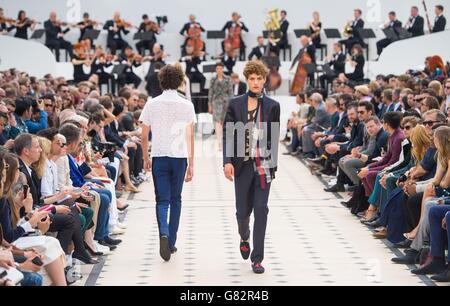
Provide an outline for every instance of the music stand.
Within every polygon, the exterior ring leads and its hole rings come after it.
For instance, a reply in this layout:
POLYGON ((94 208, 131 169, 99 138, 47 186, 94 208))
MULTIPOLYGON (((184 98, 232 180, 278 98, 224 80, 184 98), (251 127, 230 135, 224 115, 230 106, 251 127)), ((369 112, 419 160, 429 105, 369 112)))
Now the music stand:
POLYGON ((391 41, 395 41, 399 39, 399 38, 395 32, 392 28, 386 28, 382 30, 388 40, 389 39, 391 41))
POLYGON ((214 64, 209 64, 211 65, 203 65, 203 73, 215 73, 216 71, 216 66, 218 65, 214 64))
POLYGON ((357 28, 356 30, 358 31, 359 35, 362 39, 369 39, 376 38, 376 35, 372 29, 368 28, 357 28))
POLYGON ((224 39, 225 39, 226 36, 225 31, 207 31, 207 39, 211 39, 215 40, 215 47, 214 54, 217 54, 217 44, 218 44, 217 40, 224 39))
POLYGON ((143 41, 153 41, 154 39, 154 32, 149 31, 147 32, 143 32, 139 33, 142 35, 139 35, 139 39, 143 41))
POLYGON ((122 74, 126 68, 128 66, 124 64, 119 64, 114 66, 112 72, 111 70, 111 74, 117 74, 118 76, 122 74))
POLYGON ((86 30, 82 38, 83 40, 86 39, 90 39, 92 41, 96 40, 99 36, 101 31, 100 30, 90 29, 86 29, 86 30))
POLYGON ((334 28, 327 28, 323 30, 327 39, 341 39, 341 35, 338 29, 334 28))
POLYGON ((143 32, 136 32, 133 37, 133 40, 142 40, 143 34, 143 32))
POLYGON ((261 59, 263 63, 267 64, 266 65, 269 69, 273 68, 277 68, 281 66, 281 64, 280 60, 278 56, 274 57, 268 56, 263 56, 261 59))
POLYGON ((405 39, 412 37, 412 34, 405 29, 401 27, 396 27, 395 30, 397 33, 400 40, 405 39))
MULTIPOLYGON (((276 39, 280 39, 282 36, 281 30, 275 30, 274 32, 273 30, 274 38, 276 39)), ((266 39, 268 39, 269 36, 269 32, 271 31, 265 30, 263 32, 263 37, 266 39)))
POLYGON ((311 36, 311 31, 308 29, 294 29, 294 32, 297 38, 299 38, 304 35, 305 36, 309 36, 307 37, 311 36))
POLYGON ((45 30, 43 29, 38 29, 36 30, 35 30, 30 38, 31 39, 41 39, 43 36, 45 32, 45 30))
POLYGON ((336 73, 331 68, 329 64, 324 64, 323 66, 322 64, 322 69, 325 75, 330 76, 336 76, 336 73))

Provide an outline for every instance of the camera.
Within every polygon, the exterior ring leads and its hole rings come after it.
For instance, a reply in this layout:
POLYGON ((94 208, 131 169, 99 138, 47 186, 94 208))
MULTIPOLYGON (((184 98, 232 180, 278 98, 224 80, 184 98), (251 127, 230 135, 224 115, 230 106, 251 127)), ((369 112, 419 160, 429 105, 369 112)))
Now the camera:
POLYGON ((161 26, 162 23, 164 25, 168 23, 168 19, 167 16, 156 16, 156 19, 159 26, 161 26))
POLYGON ((109 142, 93 142, 92 145, 93 150, 97 153, 97 152, 101 153, 104 158, 108 158, 110 162, 114 162, 114 158, 115 152, 117 148, 116 144, 109 142))
POLYGON ((399 177, 398 181, 400 182, 398 183, 402 183, 406 181, 407 181, 408 177, 407 176, 403 174, 403 175, 399 177))

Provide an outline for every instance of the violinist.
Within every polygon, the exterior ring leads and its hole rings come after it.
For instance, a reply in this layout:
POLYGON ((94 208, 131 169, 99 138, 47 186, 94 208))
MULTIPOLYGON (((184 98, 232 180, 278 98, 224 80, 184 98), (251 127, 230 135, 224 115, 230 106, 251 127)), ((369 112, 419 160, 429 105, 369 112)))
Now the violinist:
POLYGON ((8 18, 7 19, 4 15, 4 11, 3 8, 0 8, 0 35, 5 34, 8 32, 9 32, 15 27, 12 25, 14 21, 15 20, 8 18), (7 24, 11 24, 8 28, 7 24))
POLYGON ((62 27, 68 24, 61 22, 57 20, 57 16, 56 12, 51 12, 48 20, 44 24, 45 31, 46 35, 46 40, 45 44, 48 48, 56 50, 55 51, 56 60, 59 62, 60 58, 60 49, 65 49, 70 56, 70 58, 73 58, 73 48, 72 44, 64 39, 65 34, 71 30, 67 27, 63 32, 62 27))
POLYGON ((122 34, 127 35, 130 31, 126 29, 133 26, 129 23, 125 22, 124 20, 120 18, 120 12, 115 12, 112 20, 108 20, 104 25, 103 29, 108 31, 107 42, 107 47, 110 48, 112 54, 115 55, 118 49, 123 50, 130 45, 122 38, 122 34))
POLYGON ((24 39, 28 39, 28 29, 29 27, 32 32, 34 30, 37 23, 37 22, 26 17, 26 13, 24 10, 20 10, 18 14, 18 18, 14 25, 16 29, 16 33, 15 33, 14 37, 24 39))
POLYGON ((74 55, 72 59, 72 63, 74 67, 74 82, 77 83, 88 80, 91 74, 91 70, 92 60, 89 52, 90 50, 90 46, 84 43, 85 42, 81 42, 74 45, 74 55))
POLYGON ((91 73, 98 76, 98 83, 100 87, 104 84, 108 84, 111 79, 111 93, 115 93, 115 82, 113 75, 106 72, 105 68, 112 66, 114 61, 117 60, 117 56, 114 56, 110 54, 106 54, 101 46, 97 46, 95 50, 92 61, 91 69, 91 73))
POLYGON ((140 86, 141 80, 133 71, 132 67, 139 67, 144 59, 143 57, 136 53, 134 53, 131 47, 127 46, 124 50, 124 52, 119 56, 119 60, 121 64, 126 66, 124 70, 118 77, 119 86, 122 87, 129 84, 133 84, 136 89, 140 86))
MULTIPOLYGON (((191 22, 186 23, 181 30, 180 33, 182 35, 186 38, 184 43, 183 46, 183 50, 186 45, 188 41, 192 34, 190 34, 188 33, 194 31, 192 30, 203 32, 205 32, 205 30, 201 25, 200 23, 196 22, 196 18, 195 15, 191 14, 189 17, 189 21, 191 22)), ((203 51, 205 50, 200 50, 203 51)))
POLYGON ((191 45, 186 45, 183 56, 181 57, 180 62, 184 62, 186 65, 186 70, 185 74, 189 79, 191 84, 194 83, 200 83, 200 89, 202 92, 205 86, 206 79, 204 75, 199 71, 198 65, 202 62, 202 58, 205 53, 194 53, 194 47, 191 45))
POLYGON ((153 48, 153 46, 157 41, 156 35, 160 33, 160 29, 157 23, 149 19, 148 15, 144 14, 142 17, 143 21, 140 26, 138 30, 138 33, 144 32, 147 33, 152 33, 151 38, 152 39, 147 40, 143 40, 139 41, 136 45, 136 49, 138 50, 141 55, 144 55, 146 49, 147 50, 151 51, 153 48))
MULTIPOLYGON (((91 21, 89 13, 85 12, 83 15, 83 20, 78 23, 77 22, 77 26, 80 30, 80 36, 78 41, 81 42, 86 32, 86 30, 93 30, 99 25, 101 24, 96 21, 92 20, 91 21)), ((95 47, 93 44, 93 42, 90 38, 91 42, 91 46, 92 45, 94 49, 95 47)))
POLYGON ((238 49, 240 57, 243 60, 245 57, 245 45, 242 39, 241 32, 244 31, 248 32, 249 31, 243 22, 240 21, 241 16, 237 12, 233 12, 232 16, 232 20, 227 22, 222 29, 222 31, 227 31, 227 37, 222 43, 222 47, 225 52, 225 43, 230 43, 233 49, 238 49))
POLYGON ((146 89, 148 93, 151 97, 156 97, 163 92, 159 86, 158 74, 160 69, 166 65, 165 58, 166 60, 167 55, 162 49, 161 45, 159 43, 155 43, 150 57, 149 56, 150 62, 150 67, 148 73, 146 77, 147 84, 146 85, 146 89))

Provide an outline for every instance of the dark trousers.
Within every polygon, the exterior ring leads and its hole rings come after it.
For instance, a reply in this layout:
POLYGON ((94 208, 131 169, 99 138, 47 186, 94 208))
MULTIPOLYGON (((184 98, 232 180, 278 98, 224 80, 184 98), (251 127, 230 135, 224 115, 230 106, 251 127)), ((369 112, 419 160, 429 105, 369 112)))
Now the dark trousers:
POLYGON ((421 209, 423 196, 423 192, 422 192, 409 197, 404 203, 404 206, 407 225, 410 230, 414 229, 419 223, 421 215, 421 209))
POLYGON ((377 49, 377 54, 380 55, 382 53, 383 49, 387 47, 390 43, 391 45, 391 40, 386 38, 380 40, 376 43, 377 49))
POLYGON ((264 244, 267 222, 268 210, 268 199, 270 191, 270 183, 266 185, 264 191, 261 187, 260 178, 255 171, 252 160, 244 163, 240 175, 235 177, 236 216, 238 225, 238 230, 242 240, 247 241, 250 236, 250 230, 249 226, 251 213, 254 212, 253 243, 253 250, 251 256, 251 261, 261 263, 264 258, 264 244))
POLYGON ((328 75, 324 74, 319 77, 319 79, 321 88, 326 89, 328 84, 333 82, 334 79, 338 76, 337 74, 333 75, 328 75))
POLYGON ((170 249, 174 247, 176 243, 180 217, 181 215, 181 196, 187 165, 187 158, 155 157, 152 160, 152 171, 156 200, 156 213, 160 236, 167 236, 169 240, 170 249), (168 220, 169 212, 170 207, 170 220, 168 220))
MULTIPOLYGON (((449 244, 448 245, 450 251, 450 205, 438 205, 431 208, 429 212, 429 216, 424 216, 429 218, 430 230, 431 251, 431 255, 436 258, 445 258, 445 244, 449 244), (442 221, 444 218, 446 221, 447 228, 445 231, 442 227, 442 221)), ((448 262, 450 262, 450 256, 449 254, 448 262)))
POLYGON ((60 243, 61 247, 66 254, 68 254, 69 246, 72 241, 72 238, 74 234, 76 218, 71 214, 55 214, 52 219, 49 229, 49 232, 57 232, 57 238, 60 243))
POLYGON ((146 41, 142 40, 135 44, 136 48, 141 55, 143 55, 145 54, 145 50, 150 50, 148 51, 152 52, 153 46, 155 42, 153 41, 146 41))
POLYGON ((109 209, 112 198, 111 192, 105 189, 92 189, 100 195, 100 205, 97 218, 97 224, 96 229, 94 235, 94 240, 103 240, 109 235, 109 231, 108 227, 109 223, 109 209))
POLYGON ((204 75, 202 73, 198 72, 187 72, 186 75, 189 79, 191 83, 200 83, 200 91, 204 91, 203 90, 205 87, 206 79, 204 75))
POLYGON ((362 47, 362 43, 358 38, 354 37, 350 37, 350 38, 343 40, 339 41, 340 43, 345 45, 346 49, 346 52, 349 54, 351 54, 351 50, 355 44, 360 44, 362 47))
POLYGON ((69 55, 71 59, 73 56, 73 47, 71 43, 61 38, 49 41, 46 45, 49 48, 54 50, 55 52, 56 61, 59 62, 60 60, 60 49, 64 49, 69 55))
POLYGON ((111 54, 116 55, 117 50, 121 50, 122 51, 127 47, 130 45, 125 41, 122 39, 113 39, 108 41, 107 47, 109 47, 111 51, 111 54))
POLYGON ((137 89, 139 86, 141 82, 141 79, 133 72, 125 72, 121 74, 120 74, 118 78, 119 86, 122 87, 126 85, 127 84, 134 84, 135 88, 137 89))

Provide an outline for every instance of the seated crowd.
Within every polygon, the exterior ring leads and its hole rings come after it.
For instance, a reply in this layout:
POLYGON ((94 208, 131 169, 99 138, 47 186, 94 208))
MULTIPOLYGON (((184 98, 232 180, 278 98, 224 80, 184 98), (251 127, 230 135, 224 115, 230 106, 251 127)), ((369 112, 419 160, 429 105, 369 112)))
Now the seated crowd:
POLYGON ((282 142, 286 144, 290 155, 298 156, 309 166, 311 173, 330 180, 326 192, 349 192, 350 199, 341 203, 353 214, 358 216, 363 224, 373 228, 373 238, 386 239, 395 247, 405 249, 404 255, 391 259, 396 264, 419 264, 411 272, 418 275, 433 274, 432 280, 450 283, 450 257, 445 255, 450 239, 450 152, 450 79, 445 71, 436 72, 432 68, 424 71, 409 71, 402 75, 379 76, 368 84, 356 86, 348 82, 334 81, 330 94, 312 88, 296 96, 299 112, 294 112, 288 122, 288 133, 282 142))
POLYGON ((79 276, 73 274, 72 265, 78 262, 85 264, 97 264, 99 256, 105 255, 117 248, 122 240, 112 237, 125 233, 126 225, 123 221, 123 214, 129 206, 121 197, 124 192, 137 193, 139 185, 147 179, 144 171, 138 118, 147 100, 147 95, 125 85, 116 96, 110 94, 100 95, 98 86, 88 80, 71 86, 62 78, 53 78, 50 74, 40 79, 12 69, 0 73, 0 273, 7 268, 8 274, 0 279, 0 285, 16 285, 9 275, 22 274, 20 284, 37 286, 47 283, 62 286, 75 282, 79 276))

